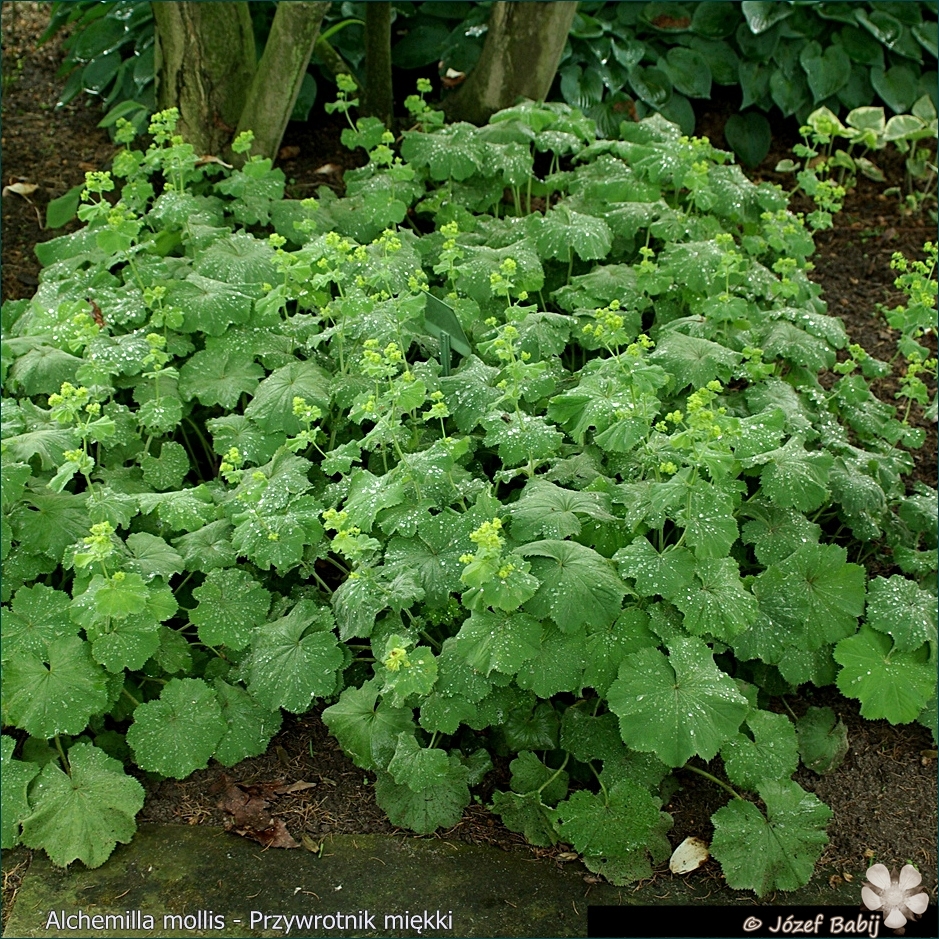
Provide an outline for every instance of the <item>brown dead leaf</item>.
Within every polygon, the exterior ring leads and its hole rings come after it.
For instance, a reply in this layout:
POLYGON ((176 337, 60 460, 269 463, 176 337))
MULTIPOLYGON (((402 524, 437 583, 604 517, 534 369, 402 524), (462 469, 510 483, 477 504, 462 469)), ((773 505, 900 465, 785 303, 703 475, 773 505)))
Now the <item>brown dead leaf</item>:
POLYGON ((847 872, 842 872, 842 876, 846 882, 853 882, 854 876, 847 872))
POLYGON ((840 885, 843 881, 841 876, 837 874, 832 874, 829 878, 829 883, 830 887, 834 888, 840 885))
POLYGON ((211 163, 217 164, 228 169, 233 169, 232 165, 225 162, 218 157, 213 155, 203 155, 195 162, 194 166, 199 167, 211 163))
POLYGON ((331 163, 326 163, 317 168, 314 172, 318 175, 337 175, 341 174, 341 168, 339 165, 331 163))
POLYGON ((316 787, 315 783, 303 781, 299 781, 276 788, 274 791, 276 795, 288 794, 302 791, 316 787))
POLYGON ((283 779, 258 784, 244 785, 234 782, 223 773, 210 788, 210 792, 220 795, 218 807, 232 816, 226 825, 227 829, 237 834, 254 840, 266 847, 285 848, 300 848, 299 843, 292 838, 282 820, 271 815, 268 805, 286 785, 283 779))
POLYGON ((288 145, 280 148, 277 158, 283 161, 293 159, 299 156, 301 152, 301 147, 294 145, 288 145))
POLYGON ((80 161, 78 164, 78 168, 86 172, 97 171, 99 168, 97 164, 80 161))

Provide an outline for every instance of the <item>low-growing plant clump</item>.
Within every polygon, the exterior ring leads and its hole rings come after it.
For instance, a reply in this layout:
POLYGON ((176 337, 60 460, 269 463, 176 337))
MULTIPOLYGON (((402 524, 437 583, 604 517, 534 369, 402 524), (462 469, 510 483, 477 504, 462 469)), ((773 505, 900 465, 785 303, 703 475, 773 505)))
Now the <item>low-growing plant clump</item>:
POLYGON ((418 127, 396 141, 376 119, 358 120, 343 139, 369 153, 369 164, 346 174, 347 196, 285 201, 283 173, 256 156, 230 172, 177 137, 173 111, 155 115, 146 152, 132 148, 133 129, 121 122, 113 173, 89 173, 78 232, 38 246, 44 269, 35 297, 3 304, 3 662, 3 844, 43 847, 55 863, 98 865, 133 834, 144 791, 124 765, 180 779, 214 759, 227 766, 265 750, 282 717, 328 701, 323 719, 356 765, 373 774, 376 798, 393 823, 422 833, 456 824, 495 755, 512 757, 510 789, 495 792, 491 808, 533 844, 572 843, 590 869, 621 885, 644 876, 670 852, 665 804, 677 767, 701 773, 729 791, 710 846, 732 887, 764 893, 805 884, 824 845, 829 808, 791 779, 799 763, 823 773, 844 757, 844 729, 825 708, 794 721, 784 711, 801 684, 836 685, 871 718, 936 725, 935 598, 928 588, 937 566, 935 492, 904 484, 923 434, 868 387, 890 367, 852 345, 807 278, 813 238, 777 187, 750 184, 728 156, 655 116, 598 141, 592 123, 566 105, 524 104, 496 114, 487 126, 444 125, 418 94, 407 101, 418 127), (869 558, 890 576, 867 577, 869 558), (722 778, 703 768, 719 754, 722 778))

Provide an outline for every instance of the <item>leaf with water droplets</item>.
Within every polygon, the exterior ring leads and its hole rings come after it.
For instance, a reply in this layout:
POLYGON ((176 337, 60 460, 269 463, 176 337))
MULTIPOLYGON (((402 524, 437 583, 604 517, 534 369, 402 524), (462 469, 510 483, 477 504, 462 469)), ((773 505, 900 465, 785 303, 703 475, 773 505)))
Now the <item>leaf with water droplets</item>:
POLYGON ((378 770, 375 786, 375 794, 378 804, 384 809, 392 823, 422 834, 428 834, 441 827, 447 828, 457 824, 462 816, 463 810, 471 801, 467 781, 469 771, 462 763, 456 753, 448 757, 441 751, 436 751, 443 755, 447 763, 445 773, 429 785, 415 789, 410 785, 397 782, 390 773, 378 770))
POLYGON ((936 604, 934 596, 918 587, 915 582, 894 574, 889 578, 878 577, 870 582, 866 615, 866 624, 891 636, 897 651, 908 651, 918 648, 926 642, 936 643, 937 632, 936 619, 936 604))
POLYGON ((18 654, 5 665, 3 672, 3 691, 6 711, 5 720, 41 739, 48 739, 58 734, 79 734, 84 730, 91 716, 103 712, 108 705, 106 671, 92 659, 91 644, 75 636, 66 636, 47 643, 47 651, 40 654, 34 652, 18 654))
POLYGON ((20 841, 20 822, 29 815, 30 808, 27 796, 27 786, 40 771, 40 766, 32 762, 16 760, 12 758, 16 743, 12 737, 4 735, 0 741, 0 766, 2 766, 2 786, 0 786, 0 798, 2 802, 0 814, 0 846, 4 851, 15 846, 20 841))
POLYGON ((241 570, 217 570, 209 573, 204 583, 193 591, 193 596, 199 601, 196 607, 189 611, 189 620, 197 627, 200 640, 210 646, 224 645, 235 650, 243 649, 250 641, 253 628, 265 621, 271 602, 271 594, 247 573, 241 570))
POLYGON ((281 728, 281 715, 279 710, 271 710, 262 705, 242 688, 216 678, 213 684, 221 710, 221 715, 227 726, 216 748, 214 758, 224 766, 232 766, 244 759, 260 755, 266 751, 271 739, 281 728))
POLYGON ((71 601, 67 593, 39 584, 29 587, 22 587, 15 593, 10 609, 4 608, 2 618, 2 633, 3 655, 5 660, 23 652, 33 653, 40 656, 45 653, 47 643, 78 632, 79 626, 69 621, 68 610, 71 601))
POLYGON ((378 701, 380 691, 375 680, 366 682, 359 689, 351 686, 343 690, 338 702, 323 710, 323 721, 336 738, 346 754, 361 768, 370 770, 386 765, 387 759, 379 760, 377 755, 383 751, 394 751, 398 734, 403 731, 414 733, 413 709, 394 707, 384 701, 378 701))
POLYGON ((140 704, 134 711, 134 722, 127 731, 126 740, 134 752, 138 764, 144 769, 175 778, 184 778, 194 771, 205 767, 227 729, 215 691, 201 679, 183 679, 173 678, 164 686, 159 699, 140 704))
POLYGON ((720 863, 728 884, 731 888, 754 890, 760 898, 774 890, 794 890, 809 882, 815 863, 828 841, 824 829, 832 814, 831 810, 811 793, 807 793, 795 782, 766 780, 757 791, 767 807, 765 816, 756 805, 743 799, 733 799, 712 815, 715 830, 710 852, 720 863))
POLYGON ((144 790, 138 781, 124 774, 122 765, 91 744, 77 742, 68 752, 70 775, 66 775, 55 761, 46 764, 30 791, 31 813, 23 821, 22 842, 28 846, 44 849, 55 865, 63 867, 78 859, 91 868, 98 867, 109 857, 117 842, 128 843, 136 832, 135 816, 144 804, 144 790))
POLYGON ((336 673, 343 666, 344 658, 333 631, 334 623, 333 615, 328 607, 319 606, 310 600, 301 600, 288 615, 259 629, 254 630, 251 649, 249 692, 263 705, 272 710, 282 707, 294 713, 302 713, 310 708, 317 696, 326 697, 336 691, 336 673))
POLYGON ((619 614, 626 588, 610 561, 591 549, 575 542, 552 540, 543 540, 526 544, 517 550, 519 554, 531 558, 532 572, 542 585, 525 606, 526 611, 539 618, 551 617, 562 631, 571 632, 589 624, 594 627, 611 623, 619 614))
POLYGON ((734 784, 754 791, 763 780, 788 779, 799 765, 795 731, 792 724, 785 715, 762 710, 754 710, 746 717, 746 725, 753 739, 741 732, 722 746, 721 753, 729 779, 734 784))
POLYGON ((834 658, 842 667, 837 677, 837 686, 845 696, 861 700, 861 716, 871 720, 885 718, 893 724, 907 723, 916 719, 929 699, 936 693, 936 669, 929 664, 929 649, 925 645, 913 651, 902 652, 896 650, 890 637, 864 624, 857 634, 843 640, 835 646, 834 658))
POLYGON ((710 649, 700 638, 677 638, 668 644, 669 657, 654 648, 645 648, 627 657, 620 666, 619 672, 607 695, 610 708, 620 719, 621 736, 628 746, 641 751, 654 752, 668 766, 681 766, 694 754, 710 761, 724 742, 736 733, 749 708, 747 701, 737 690, 733 680, 716 666, 710 649))

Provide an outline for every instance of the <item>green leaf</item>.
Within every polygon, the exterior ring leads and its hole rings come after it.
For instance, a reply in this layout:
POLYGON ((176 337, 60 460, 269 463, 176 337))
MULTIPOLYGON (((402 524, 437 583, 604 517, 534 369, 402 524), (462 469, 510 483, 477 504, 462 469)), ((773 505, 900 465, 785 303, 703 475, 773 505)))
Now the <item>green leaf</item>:
POLYGON ((613 557, 623 577, 633 578, 639 595, 649 597, 660 595, 667 599, 671 599, 691 584, 694 578, 696 566, 695 558, 691 551, 683 547, 668 547, 660 554, 645 537, 639 537, 629 545, 616 552, 613 557))
POLYGON ((77 633, 79 627, 69 621, 68 610, 71 601, 67 594, 41 584, 30 587, 22 587, 15 593, 10 610, 4 609, 2 620, 2 649, 4 660, 23 653, 31 653, 41 657, 45 654, 48 644, 58 639, 77 633))
POLYGON ((427 606, 445 606, 451 594, 459 592, 464 588, 460 578, 464 565, 459 559, 465 552, 470 532, 478 525, 473 516, 459 516, 451 512, 445 512, 435 516, 425 516, 418 524, 416 537, 408 538, 397 536, 389 541, 385 552, 384 567, 393 575, 409 570, 417 573, 424 591, 427 606))
POLYGON ((725 558, 738 536, 737 524, 733 514, 733 499, 712 485, 703 484, 700 479, 690 487, 686 505, 677 515, 677 521, 684 526, 686 540, 698 558, 725 558))
POLYGON ((231 685, 217 677, 213 684, 221 710, 221 715, 227 727, 216 748, 214 758, 224 766, 232 766, 245 759, 261 755, 266 751, 272 737, 279 731, 281 724, 280 712, 269 710, 260 704, 242 688, 231 685))
POLYGON ((817 544, 821 533, 821 527, 808 520, 802 513, 792 509, 782 509, 767 503, 752 502, 748 507, 755 517, 743 525, 740 538, 744 544, 752 544, 757 559, 761 564, 769 566, 785 559, 802 546, 808 544, 817 544))
POLYGON ((576 692, 581 686, 586 657, 584 652, 585 638, 582 628, 569 632, 562 632, 551 623, 545 623, 541 644, 536 654, 525 660, 518 668, 516 682, 520 688, 533 690, 539 697, 548 698, 559 692, 576 692))
POLYGON ((330 390, 330 379, 327 373, 313 362, 298 360, 275 370, 258 386, 257 391, 245 411, 245 416, 257 423, 265 433, 283 431, 289 434, 297 434, 301 428, 298 418, 293 414, 293 399, 300 396, 309 404, 317 406, 325 413, 329 410, 330 390))
POLYGON ((747 701, 737 690, 732 679, 716 667, 710 649, 701 639, 677 638, 668 644, 669 657, 653 648, 645 648, 627 657, 620 666, 618 676, 607 693, 610 708, 620 719, 621 736, 628 746, 644 752, 654 752, 667 766, 682 766, 694 754, 710 761, 726 740, 736 733, 749 708, 747 701))
POLYGON ((190 468, 189 459, 183 446, 174 441, 162 441, 159 458, 148 454, 139 459, 144 478, 155 490, 179 489, 190 468))
POLYGON ((809 41, 803 48, 799 57, 799 61, 806 73, 809 86, 812 92, 814 104, 818 104, 841 90, 847 84, 851 74, 852 62, 848 55, 840 45, 832 44, 823 49, 817 41, 809 41))
POLYGON ((900 652, 895 649, 890 637, 864 624, 857 634, 843 640, 835 646, 834 658, 842 667, 837 677, 837 686, 845 696, 861 700, 861 715, 870 720, 885 718, 893 724, 907 723, 916 719, 927 702, 935 694, 936 680, 935 670, 929 663, 928 650, 924 647, 911 652, 900 652))
POLYGON ((429 834, 439 828, 450 828, 460 821, 464 808, 470 803, 470 795, 467 783, 468 771, 456 754, 449 756, 446 776, 431 786, 418 790, 396 782, 390 774, 383 771, 378 772, 375 784, 376 801, 385 811, 392 824, 407 828, 420 834, 429 834))
POLYGON ((759 611, 758 601, 742 586, 737 562, 730 558, 702 559, 697 562, 693 582, 678 589, 670 599, 684 615, 684 627, 691 635, 710 636, 727 641, 750 626, 757 618, 759 611))
POLYGON ((93 593, 96 611, 99 617, 104 618, 111 617, 120 619, 141 611, 149 599, 150 594, 140 574, 119 572, 110 579, 96 575, 88 589, 89 594, 93 593))
POLYGON ((919 588, 916 583, 899 575, 893 575, 889 578, 875 578, 869 585, 866 619, 868 625, 892 637, 895 648, 899 653, 916 649, 927 641, 935 645, 937 640, 936 611, 935 598, 928 592, 919 588))
POLYGON ((519 751, 526 750, 549 750, 557 748, 559 724, 557 712, 548 701, 541 701, 536 707, 518 707, 511 709, 506 716, 502 727, 507 747, 511 750, 519 751))
POLYGON ((204 583, 193 591, 193 596, 199 601, 196 607, 188 612, 190 621, 197 626, 200 640, 208 646, 224 645, 235 650, 243 649, 250 643, 253 629, 265 621, 271 602, 271 594, 247 573, 240 570, 216 570, 209 573, 204 583))
POLYGON ((156 510, 161 521, 172 530, 182 530, 194 533, 208 522, 215 520, 216 513, 212 498, 206 487, 200 486, 195 488, 169 492, 161 494, 141 493, 136 497, 142 513, 147 514, 156 510))
POLYGON ((500 816, 504 825, 510 830, 524 835, 529 844, 540 847, 548 847, 554 844, 558 839, 554 826, 551 809, 542 802, 539 792, 531 792, 523 794, 504 791, 493 792, 492 810, 500 816))
POLYGON ((323 721, 339 742, 346 754, 361 768, 371 770, 377 768, 375 756, 380 749, 395 748, 398 734, 402 732, 414 733, 413 710, 390 706, 386 701, 378 702, 379 692, 376 682, 367 682, 358 688, 348 686, 342 693, 337 703, 325 709, 322 715, 323 721))
POLYGON ((167 776, 180 779, 206 766, 227 728, 216 693, 208 684, 200 679, 173 678, 164 686, 159 699, 140 704, 134 711, 134 722, 127 731, 126 740, 134 752, 137 763, 141 768, 167 776))
POLYGON ((2 787, 0 787, 0 799, 2 799, 2 811, 0 817, 0 846, 4 851, 15 846, 20 841, 20 822, 29 815, 30 809, 27 797, 27 788, 32 780, 40 771, 40 767, 35 763, 16 760, 12 758, 16 743, 13 738, 3 735, 0 744, 0 765, 2 765, 2 787))
POLYGON ((762 490, 774 504, 783 508, 796 508, 803 512, 811 512, 823 506, 829 497, 827 486, 833 458, 828 451, 809 452, 805 450, 801 439, 793 436, 784 447, 758 457, 753 460, 764 464, 760 477, 762 490))
POLYGON ((25 396, 47 395, 58 391, 64 382, 76 383, 76 371, 83 363, 81 359, 53 346, 42 345, 28 351, 16 359, 9 373, 9 388, 25 396))
POLYGON ((399 784, 407 786, 415 792, 446 784, 450 769, 450 763, 445 751, 435 747, 421 747, 412 733, 402 732, 397 735, 397 742, 394 754, 388 766, 388 771, 399 784))
POLYGON ((757 167, 768 154, 772 140, 772 131, 768 121, 764 115, 756 111, 748 111, 744 113, 730 114, 724 128, 725 140, 748 168, 757 167))
POLYGON ((359 568, 333 593, 332 603, 339 629, 340 639, 346 640, 352 637, 366 637, 370 635, 378 613, 389 608, 400 610, 423 598, 423 588, 419 585, 417 572, 411 571, 402 571, 396 574, 393 579, 383 576, 386 572, 380 568, 359 568))
POLYGON ((693 98, 706 98, 710 97, 712 75, 708 62, 702 54, 692 49, 673 45, 668 51, 664 59, 660 58, 657 62, 657 67, 667 75, 676 89, 683 94, 693 98))
POLYGON ((799 755, 804 765, 816 773, 823 775, 836 769, 843 761, 849 748, 847 728, 830 707, 809 707, 805 715, 797 720, 796 727, 799 755))
POLYGON ((457 638, 469 647, 467 661, 470 666, 487 676, 493 671, 514 675, 523 664, 540 653, 542 638, 542 623, 525 613, 504 614, 487 611, 475 611, 464 621, 457 638))
POLYGON ((833 545, 804 545, 784 560, 766 569, 753 584, 753 591, 759 600, 761 609, 779 627, 787 630, 811 651, 826 643, 836 642, 855 631, 858 617, 863 613, 865 597, 865 573, 860 566, 848 563, 846 549, 833 545))
POLYGON ((440 386, 445 396, 445 401, 459 430, 463 433, 469 433, 490 413, 494 404, 503 397, 503 392, 493 386, 499 375, 499 370, 487 365, 472 354, 463 360, 457 373, 440 378, 440 386))
POLYGON ((90 868, 99 867, 110 855, 117 843, 128 843, 136 832, 135 816, 144 805, 144 791, 140 783, 124 774, 121 764, 90 744, 77 742, 68 752, 70 775, 66 775, 56 762, 48 762, 31 788, 32 813, 23 820, 23 843, 30 847, 43 848, 56 866, 65 867, 77 858, 90 868))
POLYGON ((92 658, 90 644, 75 636, 66 636, 47 643, 47 651, 43 653, 19 653, 4 666, 3 685, 6 712, 5 719, 37 738, 48 739, 58 734, 79 734, 85 729, 90 717, 104 711, 108 704, 106 673, 92 658))
POLYGON ((882 68, 872 67, 870 71, 870 80, 875 90, 889 107, 897 114, 901 114, 909 112, 915 100, 919 97, 916 72, 908 65, 896 65, 886 71, 882 68))
POLYGON ((175 574, 181 572, 184 568, 183 557, 162 538, 143 532, 138 532, 127 537, 126 545, 132 555, 124 564, 125 569, 140 575, 147 582, 158 576, 167 581, 175 574))
POLYGON ((520 555, 532 558, 532 571, 541 583, 537 593, 525 604, 526 611, 539 618, 551 617, 562 632, 573 632, 588 624, 595 627, 611 623, 619 613, 626 590, 622 580, 616 575, 612 563, 591 549, 577 543, 555 540, 544 540, 529 543, 518 549, 520 555))
POLYGON ((833 814, 827 806, 793 782, 763 781, 758 791, 766 806, 766 816, 752 802, 734 798, 712 816, 715 830, 710 852, 720 862, 727 883, 734 889, 752 889, 760 898, 775 890, 795 890, 809 882, 816 862, 829 840, 823 829, 833 814))
POLYGON ((563 440, 563 434, 559 432, 542 417, 529 415, 523 411, 510 414, 497 413, 488 416, 481 421, 486 430, 485 445, 498 447, 498 455, 505 467, 513 467, 526 463, 539 464, 553 455, 558 451, 563 440))
POLYGON ((356 469, 351 475, 349 491, 344 508, 349 514, 350 521, 363 531, 370 532, 376 517, 381 510, 397 506, 405 500, 406 484, 400 475, 389 473, 378 477, 365 469, 356 469))
POLYGON ((608 760, 619 756, 624 749, 616 716, 611 713, 603 713, 593 717, 578 705, 573 705, 566 710, 562 716, 560 746, 578 760, 586 763, 592 760, 608 760))
POLYGON ((336 689, 336 671, 342 667, 344 659, 333 631, 334 621, 331 611, 308 600, 301 600, 288 615, 255 631, 252 641, 249 690, 260 703, 272 710, 282 707, 294 713, 302 713, 310 708, 315 697, 331 695, 336 689))
POLYGON ((568 263, 572 258, 571 249, 582 260, 600 260, 608 255, 612 246, 612 231, 602 218, 577 212, 560 202, 543 215, 535 212, 527 217, 527 229, 536 246, 541 259, 556 259, 568 263))
POLYGON ((762 710, 752 710, 746 719, 746 724, 754 739, 740 732, 722 746, 721 753, 727 774, 732 784, 755 791, 763 780, 777 780, 789 778, 798 766, 798 757, 795 728, 785 715, 762 710))
POLYGON ((225 519, 213 522, 178 538, 173 542, 182 556, 187 570, 193 571, 198 570, 205 572, 234 565, 236 559, 236 555, 230 544, 231 540, 232 524, 225 519))
POLYGON ((612 521, 609 496, 603 493, 581 492, 565 489, 540 479, 532 479, 526 485, 518 501, 511 506, 512 536, 519 542, 530 541, 540 537, 559 540, 580 534, 583 525, 577 515, 584 515, 600 521, 612 521))
POLYGON ((229 351, 215 351, 203 350, 190 357, 180 370, 179 391, 184 400, 190 400, 195 397, 205 406, 218 404, 227 409, 233 409, 243 394, 254 394, 260 380, 264 378, 265 372, 261 366, 254 363, 252 356, 229 351))
POLYGON ((633 607, 625 609, 610 627, 590 627, 586 642, 586 664, 582 680, 584 686, 593 688, 603 696, 616 676, 619 665, 625 656, 645 647, 657 645, 658 641, 649 628, 650 617, 643 610, 633 607))
POLYGON ((568 774, 563 771, 554 770, 542 763, 532 751, 524 750, 510 764, 512 789, 519 794, 537 792, 543 801, 553 804, 566 796, 568 789, 568 774))
POLYGON ((637 848, 644 847, 651 832, 659 817, 659 804, 644 787, 625 779, 612 787, 605 793, 594 793, 584 790, 577 791, 554 809, 553 815, 561 840, 570 842, 579 853, 599 856, 621 856, 637 848))
POLYGON ((174 307, 185 311, 181 331, 188 333, 203 333, 213 336, 221 336, 230 325, 242 325, 250 320, 253 302, 251 296, 224 282, 205 277, 191 272, 185 280, 175 280, 169 282, 164 300, 166 307, 174 307))
POLYGON ((200 252, 193 266, 194 272, 217 281, 237 285, 248 284, 277 283, 277 269, 274 263, 274 249, 267 241, 259 239, 245 231, 235 231, 212 242, 204 251, 200 252))
POLYGON ((747 24, 754 35, 758 35, 765 32, 778 22, 783 20, 790 16, 794 11, 790 6, 781 6, 771 0, 744 0, 740 7, 746 19, 747 24))
POLYGON ((652 358, 674 376, 677 390, 691 384, 695 389, 704 387, 711 380, 729 381, 733 369, 740 358, 739 354, 719 344, 706 339, 690 336, 674 331, 668 331, 661 334, 652 358))
POLYGON ((28 545, 31 553, 44 554, 60 562, 66 550, 87 535, 90 525, 85 508, 86 498, 82 495, 49 492, 28 493, 10 514, 9 518, 14 532, 14 538, 22 544, 28 545))
POLYGON ((629 70, 629 81, 637 96, 654 110, 659 110, 667 104, 672 94, 672 85, 668 76, 660 69, 644 67, 637 65, 629 70))
MULTIPOLYGON (((418 646, 407 654, 405 661, 396 668, 384 667, 384 681, 382 692, 393 706, 401 706, 409 695, 415 694, 426 696, 432 689, 436 681, 438 672, 436 659, 428 647, 418 646)), ((394 647, 403 647, 404 640, 400 636, 392 635, 387 641, 385 656, 389 655, 394 647)))
POLYGON ((406 132, 402 135, 401 155, 403 159, 416 168, 427 167, 431 179, 438 180, 456 179, 463 180, 482 170, 485 160, 483 144, 474 125, 463 122, 448 125, 436 133, 406 132))

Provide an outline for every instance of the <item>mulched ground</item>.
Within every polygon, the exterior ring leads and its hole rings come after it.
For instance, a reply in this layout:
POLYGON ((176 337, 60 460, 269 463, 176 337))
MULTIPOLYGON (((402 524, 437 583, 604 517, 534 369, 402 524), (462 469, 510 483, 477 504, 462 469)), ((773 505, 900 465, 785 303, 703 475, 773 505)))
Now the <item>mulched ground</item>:
MULTIPOLYGON (((62 58, 60 36, 38 50, 35 42, 47 23, 48 4, 21 2, 2 4, 2 184, 23 181, 39 184, 29 203, 15 194, 3 198, 2 297, 9 300, 33 295, 40 269, 33 246, 63 232, 42 230, 46 203, 84 180, 85 170, 106 168, 115 150, 106 133, 96 127, 101 111, 81 100, 59 109, 54 107, 65 80, 54 77, 62 58)), ((822 861, 849 872, 860 870, 870 858, 895 868, 914 861, 936 902, 936 752, 928 731, 917 724, 896 727, 860 718, 857 705, 827 687, 786 702, 798 716, 811 704, 831 706, 847 726, 851 750, 839 770, 822 777, 803 769, 796 780, 832 807, 835 815, 828 828, 830 841, 822 861)), ((312 840, 327 832, 368 833, 397 832, 374 802, 371 779, 343 755, 315 711, 300 717, 289 717, 266 754, 227 770, 214 764, 184 780, 147 781, 148 799, 138 821, 222 825, 227 819, 211 789, 223 772, 240 784, 308 782, 312 787, 279 796, 270 806, 295 838, 312 840)), ((834 230, 818 234, 813 278, 822 285, 830 311, 843 319, 852 339, 878 358, 892 359, 897 336, 877 314, 877 305, 901 302, 888 264, 894 251, 920 258, 923 241, 935 238, 935 226, 928 218, 902 215, 896 199, 882 194, 886 185, 862 179, 837 218, 834 230)), ((289 194, 302 199, 322 184, 341 186, 341 171, 357 162, 338 142, 340 122, 315 113, 306 128, 289 127, 281 163, 290 181, 289 194)), ((508 765, 499 764, 457 827, 439 836, 534 854, 558 864, 565 846, 533 850, 484 807, 492 788, 508 783, 508 765)), ((689 834, 710 839, 710 814, 726 801, 726 794, 700 776, 680 772, 681 788, 666 807, 676 820, 670 838, 675 845, 689 834)), ((910 419, 927 430, 927 443, 916 455, 915 479, 936 486, 936 428, 914 408, 910 419)), ((713 102, 697 129, 723 147, 722 123, 737 105, 731 97, 713 102)), ((777 127, 776 147, 755 175, 787 185, 789 180, 772 172, 796 138, 792 126, 777 127)), ((4 914, 28 862, 28 853, 18 849, 3 858, 4 914)), ((896 389, 896 377, 883 380, 877 392, 888 402, 896 389)), ((718 865, 710 864, 697 875, 720 880, 718 865)), ((885 165, 889 178, 902 169, 895 158, 885 165)))

